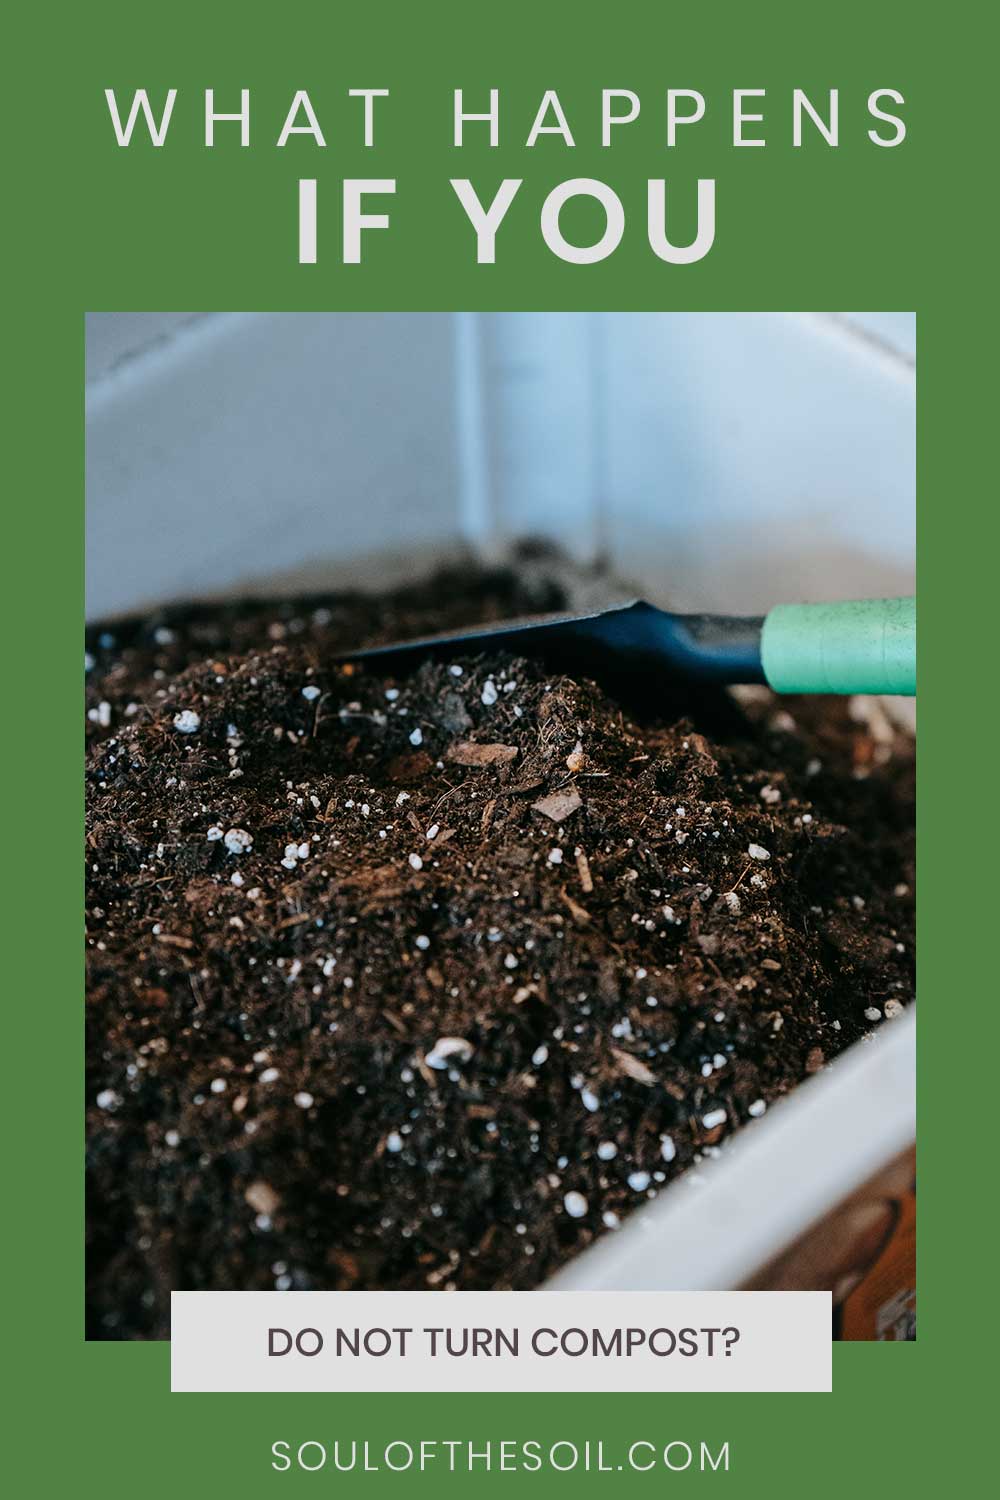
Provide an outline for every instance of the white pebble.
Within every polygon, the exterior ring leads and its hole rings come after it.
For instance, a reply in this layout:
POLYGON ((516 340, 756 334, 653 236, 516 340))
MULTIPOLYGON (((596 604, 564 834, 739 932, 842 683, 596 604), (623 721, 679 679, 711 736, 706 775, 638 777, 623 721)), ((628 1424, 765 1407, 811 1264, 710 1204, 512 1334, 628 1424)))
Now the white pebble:
POLYGON ((882 1012, 876 1007, 869 1007, 864 1010, 864 1015, 867 1020, 871 1022, 875 1022, 882 1019, 882 1012))
POLYGON ((613 1230, 620 1226, 620 1220, 617 1214, 610 1210, 605 1210, 602 1215, 602 1222, 606 1228, 613 1230))
POLYGON ((748 1114, 754 1118, 758 1118, 764 1114, 767 1107, 766 1102, 762 1099, 758 1099, 749 1105, 748 1110, 748 1114))
POLYGON ((440 830, 440 825, 434 822, 426 831, 425 837, 428 842, 433 841, 436 837, 440 830))
POLYGON ((776 805, 781 802, 782 797, 781 790, 770 785, 765 785, 760 791, 760 799, 767 805, 776 805))
POLYGON ((415 938, 415 946, 422 951, 426 951, 430 946, 430 940, 428 936, 421 934, 415 938))
POLYGON ((630 1188, 637 1192, 644 1192, 650 1185, 651 1178, 648 1172, 638 1170, 631 1172, 628 1176, 627 1181, 630 1188))
POLYGON ((727 1118, 727 1111, 721 1107, 710 1111, 702 1117, 702 1124, 705 1129, 711 1130, 723 1124, 727 1118))
POLYGON ((192 710, 182 710, 175 715, 173 719, 174 726, 179 732, 187 734, 197 732, 201 723, 200 715, 192 710))
POLYGON ((463 1064, 472 1057, 474 1049, 465 1038, 455 1037, 440 1037, 432 1049, 425 1056, 424 1060, 427 1065, 438 1071, 447 1070, 451 1059, 463 1064))
POLYGON ((402 1136, 397 1131, 393 1131, 388 1134, 385 1144, 387 1151, 394 1154, 402 1152, 404 1144, 402 1136))
POLYGON ((385 694, 384 695, 387 701, 392 702, 396 701, 399 697, 399 688, 390 688, 385 690, 385 694))
POLYGON ((541 1044, 536 1049, 532 1055, 532 1064, 535 1066, 541 1066, 547 1061, 549 1054, 549 1049, 545 1044, 541 1044))
POLYGON ((244 883, 244 878, 239 870, 235 870, 230 877, 231 884, 237 887, 241 887, 244 883))
POLYGON ((167 1131, 164 1136, 164 1140, 166 1145, 171 1148, 176 1148, 180 1143, 181 1137, 177 1130, 172 1129, 167 1131))
POLYGON ((748 847, 747 853, 753 859, 760 861, 766 861, 770 859, 770 853, 767 849, 760 845, 752 842, 748 847))
POLYGON ((423 736, 419 725, 411 733, 409 737, 409 743, 415 747, 419 747, 423 742, 423 736))
POLYGON ((597 1095, 589 1088, 584 1088, 580 1094, 581 1101, 585 1108, 589 1112, 596 1112, 600 1107, 600 1101, 597 1095))
POLYGON ((225 1092, 227 1088, 227 1081, 223 1078, 216 1078, 211 1081, 210 1087, 212 1094, 220 1094, 225 1092))
POLYGON ((224 834, 224 840, 227 851, 235 855, 239 855, 252 847, 253 837, 243 828, 231 828, 224 834))
POLYGON ((612 1161, 617 1155, 618 1147, 613 1141, 603 1141, 598 1145, 596 1154, 601 1161, 612 1161))
POLYGON ((105 1089, 98 1093, 96 1097, 96 1103, 99 1108, 103 1110, 114 1110, 121 1102, 120 1096, 113 1089, 105 1089))
POLYGON ((461 677, 463 674, 463 668, 457 664, 452 664, 449 668, 450 674, 455 677, 461 677))
POLYGON ((481 695, 481 702, 486 706, 492 706, 497 702, 498 696, 497 689, 492 679, 488 679, 483 687, 481 695))
POLYGON ((320 696, 321 690, 317 685, 310 684, 302 688, 302 696, 308 701, 313 701, 320 696))
POLYGON ((312 1094, 307 1091, 299 1091, 294 1096, 294 1103, 299 1107, 303 1109, 308 1109, 312 1107, 314 1103, 314 1098, 312 1094))
POLYGON ((261 1072, 258 1077, 258 1081, 265 1084, 275 1082, 280 1076, 278 1068, 273 1067, 268 1067, 261 1072))
POLYGON ((207 830, 206 839, 211 842, 222 840, 224 836, 224 832, 222 828, 217 825, 213 825, 207 830))
POLYGON ((564 1206, 567 1213, 571 1218, 578 1219, 583 1217, 588 1211, 588 1202, 585 1196, 577 1191, 570 1191, 564 1197, 564 1206))
POLYGON ((892 1019, 901 1015, 904 1010, 904 1005, 899 999, 891 998, 885 1002, 884 1009, 884 1014, 887 1019, 892 1019))
POLYGON ((673 1161, 676 1156, 676 1146, 671 1136, 667 1135, 663 1135, 660 1139, 661 1143, 660 1150, 661 1157, 663 1161, 668 1163, 673 1161))
POLYGON ((549 850, 548 859, 549 864, 560 865, 563 861, 563 851, 559 847, 555 847, 549 850))
POLYGON ((416 853, 411 853, 409 856, 409 863, 412 868, 417 871, 421 870, 423 867, 423 861, 420 855, 416 853))

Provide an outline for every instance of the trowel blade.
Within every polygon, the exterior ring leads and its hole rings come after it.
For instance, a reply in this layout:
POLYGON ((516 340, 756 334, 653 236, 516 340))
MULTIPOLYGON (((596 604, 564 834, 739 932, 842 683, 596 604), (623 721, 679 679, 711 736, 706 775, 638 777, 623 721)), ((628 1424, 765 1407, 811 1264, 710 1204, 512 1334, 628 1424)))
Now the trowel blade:
POLYGON ((598 680, 650 677, 652 686, 658 678, 690 679, 713 683, 764 682, 760 659, 761 618, 671 614, 641 600, 631 600, 605 609, 583 613, 532 616, 344 653, 341 659, 377 665, 381 671, 408 671, 425 659, 439 660, 494 650, 541 660, 558 669, 575 669, 598 680))

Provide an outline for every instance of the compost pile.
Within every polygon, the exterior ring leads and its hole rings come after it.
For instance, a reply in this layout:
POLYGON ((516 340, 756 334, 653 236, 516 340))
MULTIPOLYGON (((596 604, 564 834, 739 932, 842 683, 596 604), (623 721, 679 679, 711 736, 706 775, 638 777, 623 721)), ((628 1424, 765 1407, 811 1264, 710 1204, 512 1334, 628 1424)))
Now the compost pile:
POLYGON ((341 597, 183 611, 93 632, 88 655, 88 1305, 92 1338, 165 1337, 171 1288, 525 1288, 537 1285, 680 1174, 722 1150, 728 1137, 865 1033, 891 1022, 913 995, 913 750, 874 702, 775 700, 765 692, 692 698, 684 718, 637 720, 608 691, 505 656, 466 656, 393 680, 335 665, 331 657, 347 646, 567 603, 561 587, 539 575, 461 573, 384 598, 341 597))

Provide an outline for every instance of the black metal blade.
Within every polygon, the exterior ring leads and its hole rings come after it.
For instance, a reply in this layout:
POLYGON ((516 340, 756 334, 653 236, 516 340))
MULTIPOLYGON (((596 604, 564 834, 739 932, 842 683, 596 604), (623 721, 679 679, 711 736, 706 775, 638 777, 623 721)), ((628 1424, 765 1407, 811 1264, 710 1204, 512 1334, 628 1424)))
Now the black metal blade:
POLYGON ((386 672, 411 670, 424 659, 438 660, 487 651, 497 651, 539 659, 560 670, 575 670, 601 681, 635 678, 660 679, 669 678, 719 684, 765 682, 760 656, 761 618, 671 614, 639 600, 593 613, 531 617, 347 653, 340 659, 369 662, 386 672))

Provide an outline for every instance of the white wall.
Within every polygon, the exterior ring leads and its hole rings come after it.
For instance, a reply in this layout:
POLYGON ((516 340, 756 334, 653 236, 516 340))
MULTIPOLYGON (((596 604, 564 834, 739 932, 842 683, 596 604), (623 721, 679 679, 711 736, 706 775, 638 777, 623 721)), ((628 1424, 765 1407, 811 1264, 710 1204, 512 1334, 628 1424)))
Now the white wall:
POLYGON ((411 559, 435 554, 445 535, 458 536, 458 480, 455 433, 453 336, 450 319, 395 314, 342 316, 323 314, 220 314, 171 322, 149 343, 150 326, 133 315, 91 314, 88 323, 87 452, 87 594, 89 615, 113 615, 154 601, 227 592, 285 574, 364 578, 370 553, 384 551, 397 571, 411 559))
POLYGON ((913 585, 915 322, 912 314, 92 314, 88 321, 88 602, 91 615, 113 614, 164 598, 220 593, 289 576, 370 581, 426 568, 433 557, 468 544, 490 556, 524 533, 549 533, 582 561, 602 554, 649 595, 693 606, 759 610, 778 599, 907 590, 913 585))
POLYGON ((913 584, 915 476, 915 378, 912 364, 856 332, 850 325, 820 315, 780 314, 665 314, 605 319, 609 387, 617 394, 608 407, 608 500, 615 561, 623 571, 640 577, 645 587, 691 604, 753 611, 784 599, 908 591, 913 584))

